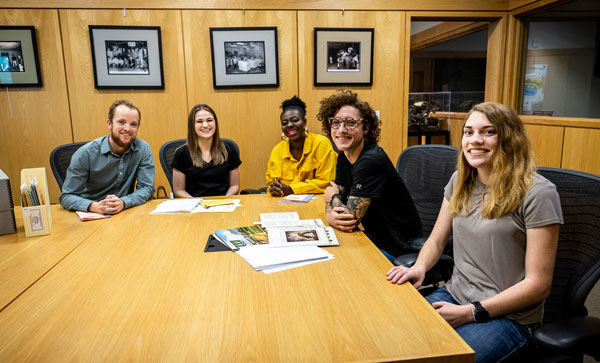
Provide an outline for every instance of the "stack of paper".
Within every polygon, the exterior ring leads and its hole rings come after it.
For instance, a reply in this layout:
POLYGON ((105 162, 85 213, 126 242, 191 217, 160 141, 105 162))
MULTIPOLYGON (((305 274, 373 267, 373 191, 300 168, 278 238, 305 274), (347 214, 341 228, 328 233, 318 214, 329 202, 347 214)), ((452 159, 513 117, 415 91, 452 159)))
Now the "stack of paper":
POLYGON ((284 197, 281 201, 282 203, 293 204, 304 204, 313 199, 314 195, 315 194, 291 194, 284 197))
POLYGON ((240 199, 226 199, 204 200, 201 198, 183 198, 179 199, 173 199, 163 202, 156 207, 150 214, 181 213, 229 212, 233 212, 236 207, 240 206, 240 199))
POLYGON ((240 205, 241 199, 217 199, 213 200, 205 200, 197 207, 191 213, 205 213, 228 212, 232 212, 240 205))
POLYGON ((268 245, 257 245, 241 248, 236 252, 253 267, 256 271, 274 272, 273 268, 278 271, 289 268, 296 267, 300 265, 328 260, 333 258, 334 256, 321 248, 314 246, 295 247, 285 248, 269 248, 268 245))
POLYGON ((297 226, 301 226, 302 223, 297 212, 289 212, 285 213, 261 213, 260 216, 261 221, 260 222, 263 228, 288 226, 287 227, 297 226))
POLYGON ((199 205, 202 200, 201 198, 195 199, 181 198, 183 199, 174 199, 163 202, 156 207, 150 214, 176 213, 187 213, 191 212, 199 205))

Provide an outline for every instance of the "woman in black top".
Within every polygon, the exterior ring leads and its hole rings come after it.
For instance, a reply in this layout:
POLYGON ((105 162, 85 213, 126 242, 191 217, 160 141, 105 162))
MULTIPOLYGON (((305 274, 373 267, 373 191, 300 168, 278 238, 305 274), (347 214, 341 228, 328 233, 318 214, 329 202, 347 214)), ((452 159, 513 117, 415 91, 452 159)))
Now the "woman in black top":
POLYGON ((200 104, 193 107, 188 118, 188 134, 186 144, 177 149, 172 163, 173 171, 173 188, 175 197, 191 197, 221 195, 234 195, 238 193, 240 185, 240 176, 239 167, 241 163, 237 146, 233 141, 219 138, 219 130, 216 114, 210 106, 204 104, 200 104))

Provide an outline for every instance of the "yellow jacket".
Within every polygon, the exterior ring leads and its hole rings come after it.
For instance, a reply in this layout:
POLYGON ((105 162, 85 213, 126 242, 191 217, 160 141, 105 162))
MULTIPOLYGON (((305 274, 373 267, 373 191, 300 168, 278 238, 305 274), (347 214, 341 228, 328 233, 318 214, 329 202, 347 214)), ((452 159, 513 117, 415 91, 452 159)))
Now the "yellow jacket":
POLYGON ((291 187, 295 194, 318 193, 323 193, 329 182, 335 179, 335 171, 337 159, 337 153, 334 151, 328 138, 324 136, 312 133, 307 133, 304 144, 303 153, 299 161, 292 156, 289 146, 289 141, 281 141, 272 150, 268 163, 266 175, 266 179, 267 183, 272 182, 274 178, 279 177, 281 182, 291 187))

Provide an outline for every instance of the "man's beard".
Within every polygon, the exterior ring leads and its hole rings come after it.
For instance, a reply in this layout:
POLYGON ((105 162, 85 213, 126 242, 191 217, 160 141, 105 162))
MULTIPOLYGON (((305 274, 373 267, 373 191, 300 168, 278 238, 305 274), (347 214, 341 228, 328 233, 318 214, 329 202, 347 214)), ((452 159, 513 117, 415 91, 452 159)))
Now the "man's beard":
POLYGON ((135 139, 135 137, 131 137, 131 139, 129 143, 125 143, 121 141, 118 134, 115 135, 113 132, 111 132, 110 137, 114 144, 122 148, 127 148, 132 144, 135 139))

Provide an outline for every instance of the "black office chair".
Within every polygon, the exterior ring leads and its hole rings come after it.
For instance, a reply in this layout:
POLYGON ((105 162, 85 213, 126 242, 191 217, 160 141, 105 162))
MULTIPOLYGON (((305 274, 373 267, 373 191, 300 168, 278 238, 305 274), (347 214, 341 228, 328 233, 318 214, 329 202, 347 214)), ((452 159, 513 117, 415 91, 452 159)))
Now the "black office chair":
POLYGON ((87 141, 83 142, 79 142, 62 145, 57 147, 51 152, 50 157, 50 165, 54 176, 57 182, 60 189, 62 189, 62 186, 66 177, 67 170, 70 164, 72 156, 79 148, 87 143, 87 141))
POLYGON ((171 165, 177 148, 186 143, 186 139, 179 139, 177 140, 169 141, 162 145, 159 151, 159 159, 163 170, 167 178, 172 190, 173 190, 172 173, 172 167, 171 165))
POLYGON ((530 348, 514 361, 559 362, 582 362, 584 353, 600 361, 600 318, 590 317, 584 304, 588 295, 600 278, 600 176, 564 169, 541 167, 537 171, 556 185, 560 197, 564 220, 564 224, 560 228, 557 254, 550 297, 544 302, 543 326, 534 333, 530 348))
MULTIPOLYGON (((418 145, 409 147, 402 152, 397 162, 396 169, 403 180, 412 198, 418 212, 422 226, 422 236, 409 241, 409 248, 412 253, 400 256, 394 261, 394 265, 412 266, 416 260, 418 253, 432 230, 438 215, 444 196, 444 189, 456 168, 458 148, 444 145, 418 145)), ((423 285, 432 285, 437 288, 439 281, 447 281, 451 276, 453 265, 451 246, 448 246, 445 253, 434 267, 428 272, 423 285)))
MULTIPOLYGON (((162 145, 159 151, 159 159, 164 172, 168 180, 172 190, 173 190, 173 186, 172 167, 171 165, 177 148, 186 143, 186 139, 179 139, 177 140, 169 141, 162 145)), ((232 140, 225 138, 221 138, 222 142, 232 145, 237 151, 239 156, 239 148, 237 144, 232 140)))

